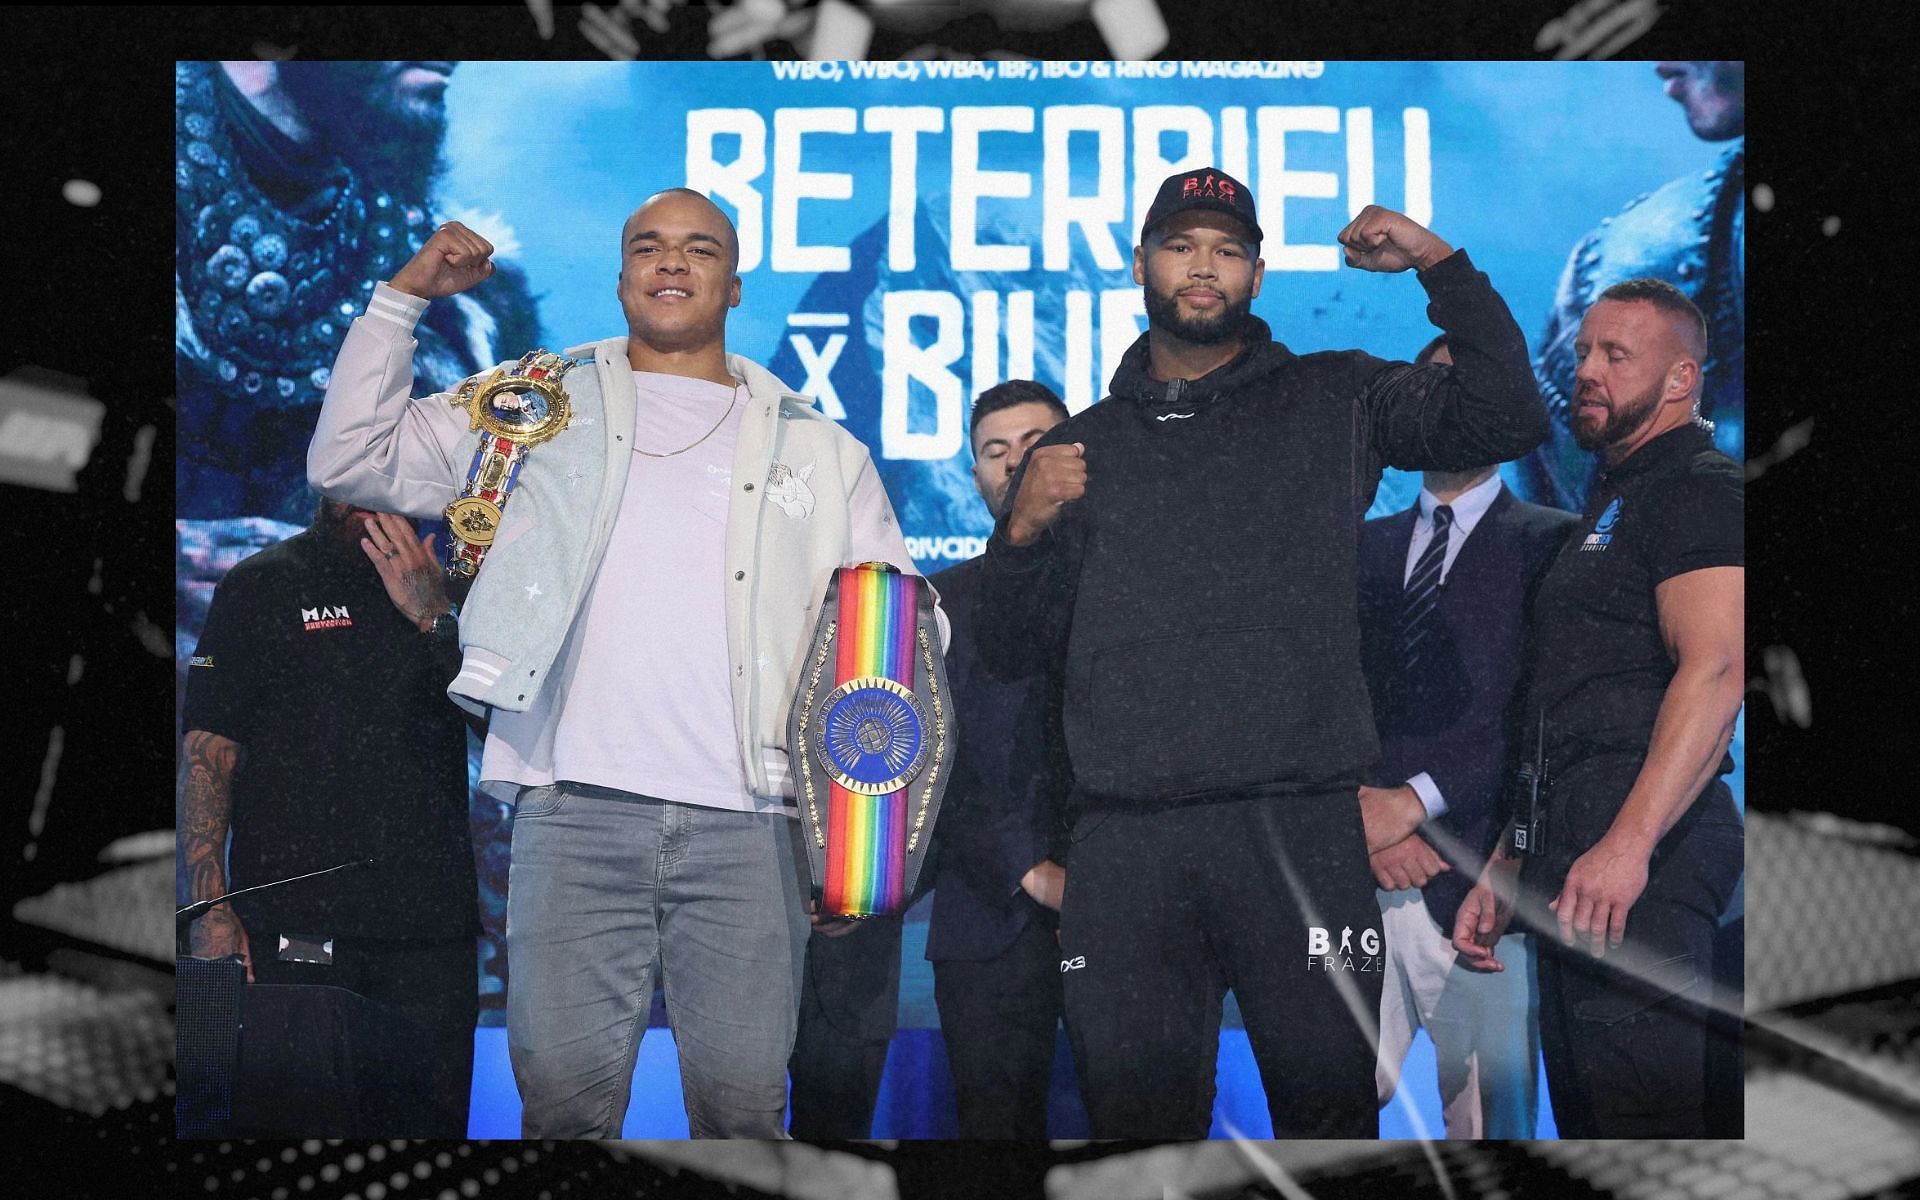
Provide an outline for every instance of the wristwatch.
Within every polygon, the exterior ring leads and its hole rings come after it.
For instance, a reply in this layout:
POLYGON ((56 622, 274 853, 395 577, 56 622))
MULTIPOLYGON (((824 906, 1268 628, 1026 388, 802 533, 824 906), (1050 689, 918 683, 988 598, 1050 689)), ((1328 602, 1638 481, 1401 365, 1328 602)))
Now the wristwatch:
POLYGON ((452 641, 458 638, 458 605, 450 605, 449 610, 435 615, 427 631, 428 636, 436 639, 452 641))

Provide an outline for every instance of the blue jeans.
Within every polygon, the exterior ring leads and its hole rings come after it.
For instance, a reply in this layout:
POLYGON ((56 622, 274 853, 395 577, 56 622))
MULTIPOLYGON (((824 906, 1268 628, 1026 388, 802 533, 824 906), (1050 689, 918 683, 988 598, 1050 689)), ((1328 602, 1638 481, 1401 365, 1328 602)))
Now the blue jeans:
POLYGON ((690 1131, 694 1137, 782 1138, 787 1066, 795 1035, 807 925, 791 819, 779 813, 752 814, 679 804, 611 789, 565 782, 523 790, 514 814, 507 912, 509 1048, 528 1138, 619 1138, 639 1044, 646 1028, 657 965, 678 1050, 690 1131))

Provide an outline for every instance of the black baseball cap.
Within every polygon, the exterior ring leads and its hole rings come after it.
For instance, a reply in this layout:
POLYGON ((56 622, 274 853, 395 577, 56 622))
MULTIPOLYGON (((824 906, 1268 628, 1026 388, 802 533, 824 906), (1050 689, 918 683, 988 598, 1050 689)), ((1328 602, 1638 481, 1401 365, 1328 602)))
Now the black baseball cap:
POLYGON ((1244 184, 1216 168, 1208 167, 1174 174, 1163 181, 1146 215, 1139 240, 1144 245, 1148 233, 1173 214, 1194 209, 1207 209, 1230 214, 1248 228, 1256 245, 1265 239, 1257 221, 1252 193, 1244 184))

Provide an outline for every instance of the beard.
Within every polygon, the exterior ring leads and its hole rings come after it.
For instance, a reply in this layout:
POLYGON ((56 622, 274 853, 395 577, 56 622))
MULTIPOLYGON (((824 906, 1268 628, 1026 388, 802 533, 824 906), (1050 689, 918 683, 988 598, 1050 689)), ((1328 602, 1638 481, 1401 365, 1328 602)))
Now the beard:
POLYGON ((1225 301, 1220 312, 1210 317, 1184 317, 1180 314, 1178 296, 1160 291, 1150 281, 1144 288, 1144 304, 1150 327, 1185 342, 1197 345, 1215 345, 1240 337, 1250 318, 1251 296, 1225 301))
POLYGON ((1010 488, 1011 480, 991 489, 988 495, 984 498, 992 518, 997 522, 1005 515, 1007 498, 1010 488))
POLYGON ((1624 404, 1608 404, 1606 419, 1596 427, 1585 426, 1576 409, 1585 401, 1581 396, 1576 396, 1575 405, 1576 411, 1572 426, 1573 439, 1580 448, 1590 452, 1604 449, 1633 435, 1651 420, 1658 406, 1659 390, 1658 386, 1624 404))
POLYGON ((324 499, 319 502, 308 530, 329 553, 344 559, 350 555, 357 556, 364 554, 359 542, 365 535, 364 521, 353 515, 355 510, 349 505, 324 499))
POLYGON ((1704 141, 1726 141, 1744 133, 1744 62, 1711 60, 1691 62, 1683 100, 1685 114, 1691 133, 1704 141))
POLYGON ((401 90, 395 77, 405 64, 391 61, 345 62, 290 60, 280 64, 280 80, 314 134, 316 145, 330 151, 370 186, 407 201, 422 201, 445 166, 441 153, 446 130, 444 91, 435 89, 419 95, 401 90))

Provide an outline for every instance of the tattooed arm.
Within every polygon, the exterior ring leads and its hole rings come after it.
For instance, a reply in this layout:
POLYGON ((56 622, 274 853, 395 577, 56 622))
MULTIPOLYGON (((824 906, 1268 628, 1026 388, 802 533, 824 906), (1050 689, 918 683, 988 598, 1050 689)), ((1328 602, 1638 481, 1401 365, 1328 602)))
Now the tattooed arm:
MULTIPOLYGON (((182 796, 181 845, 190 887, 190 900, 201 900, 227 892, 226 841, 231 812, 231 783, 242 747, 224 736, 193 729, 184 736, 185 774, 182 796)), ((247 935, 230 904, 221 903, 202 916, 192 927, 190 950, 195 957, 214 958, 238 954, 246 964, 248 982, 254 981, 247 935)))

